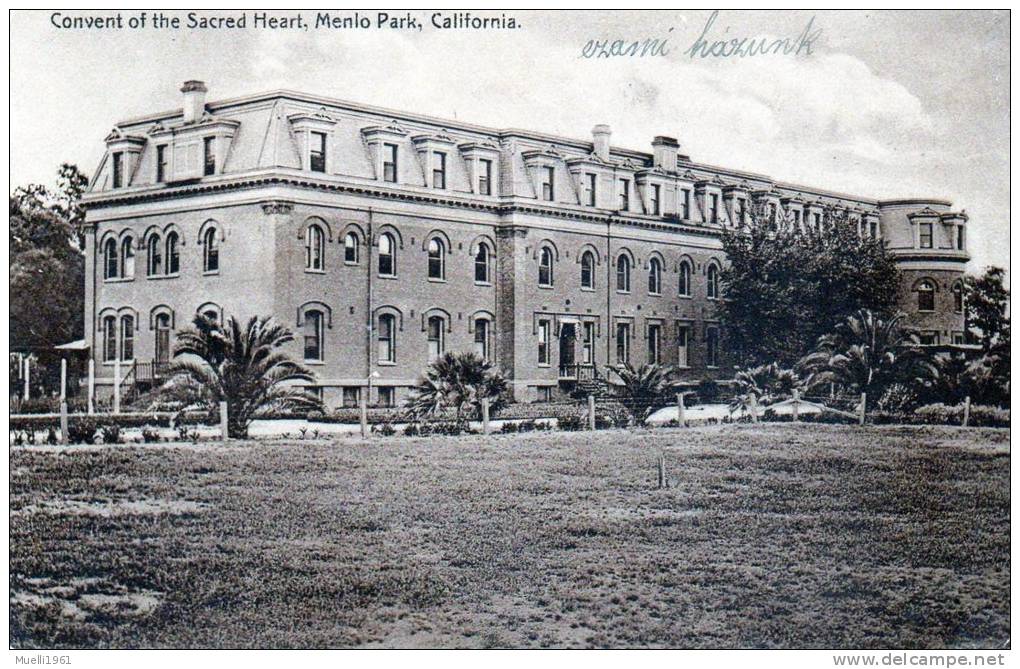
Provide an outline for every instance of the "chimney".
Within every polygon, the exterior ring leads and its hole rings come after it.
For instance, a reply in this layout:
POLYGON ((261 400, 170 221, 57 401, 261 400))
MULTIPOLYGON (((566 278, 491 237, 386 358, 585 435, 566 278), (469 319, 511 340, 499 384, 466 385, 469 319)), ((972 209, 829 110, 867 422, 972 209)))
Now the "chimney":
POLYGON ((603 124, 599 124, 594 127, 592 131, 593 141, 593 153, 603 160, 608 161, 610 152, 610 141, 611 131, 610 126, 603 124))
POLYGON ((677 160, 679 148, 678 142, 675 138, 664 136, 656 136, 652 142, 653 150, 654 166, 672 172, 677 170, 677 160))
POLYGON ((185 82, 180 90, 183 94, 183 119, 185 123, 191 123, 199 121, 201 119, 205 109, 205 96, 207 89, 203 81, 190 80, 185 82))

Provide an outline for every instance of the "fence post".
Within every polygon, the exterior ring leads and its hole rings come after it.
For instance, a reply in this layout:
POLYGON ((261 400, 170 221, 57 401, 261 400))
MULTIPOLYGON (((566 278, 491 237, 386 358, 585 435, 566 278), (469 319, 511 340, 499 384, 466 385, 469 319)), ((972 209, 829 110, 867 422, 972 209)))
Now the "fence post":
POLYGON ((594 431, 596 428, 595 403, 595 397, 593 394, 589 394, 587 398, 588 402, 588 429, 594 431))
POLYGON ((680 427, 687 427, 685 412, 685 400, 682 392, 677 394, 678 423, 680 427))
POLYGON ((965 397, 964 406, 963 419, 962 426, 967 427, 969 422, 969 418, 971 403, 971 399, 969 395, 965 397))
POLYGON ((658 488, 662 489, 666 487, 666 476, 665 459, 664 454, 659 454, 658 461, 658 488))
POLYGON ((67 389, 67 362, 66 358, 61 358, 61 369, 60 392, 60 401, 63 402, 67 399, 66 387, 67 389))
POLYGON ((60 404, 60 443, 64 445, 68 444, 68 407, 66 401, 62 400, 60 404))
POLYGON ((121 370, 119 359, 114 362, 114 379, 113 390, 114 394, 113 399, 113 414, 120 414, 120 384, 121 376, 120 377, 121 370))
POLYGON ((792 421, 796 423, 799 421, 799 407, 800 401, 799 397, 800 393, 798 389, 794 389, 793 392, 792 415, 792 421))
POLYGON ((490 402, 489 398, 482 398, 481 403, 482 424, 483 434, 488 435, 490 431, 490 402))
POLYGON ((368 434, 367 413, 367 392, 359 392, 359 416, 360 430, 362 438, 367 438, 368 434))
POLYGON ((228 406, 226 401, 221 401, 219 404, 221 438, 224 442, 228 440, 229 436, 229 423, 228 406))
POLYGON ((862 391, 861 395, 859 415, 859 424, 863 426, 866 420, 866 411, 867 393, 863 392, 862 391))
POLYGON ((750 411, 753 424, 759 422, 758 416, 757 397, 752 392, 750 395, 750 411))
POLYGON ((23 389, 23 398, 27 401, 30 397, 30 360, 27 354, 23 360, 23 367, 24 373, 23 382, 24 380, 23 389))
POLYGON ((88 364, 88 414, 93 415, 95 411, 95 365, 94 360, 90 357, 88 364))

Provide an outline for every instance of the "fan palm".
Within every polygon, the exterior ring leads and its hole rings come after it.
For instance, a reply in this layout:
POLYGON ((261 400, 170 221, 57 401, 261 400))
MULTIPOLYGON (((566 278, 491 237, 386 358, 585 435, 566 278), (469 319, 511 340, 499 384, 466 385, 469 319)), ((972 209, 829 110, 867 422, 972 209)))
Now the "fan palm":
POLYGON ((293 334, 267 317, 252 317, 245 326, 232 317, 222 326, 215 320, 199 314, 193 322, 193 326, 178 333, 170 373, 171 377, 165 388, 165 395, 188 406, 201 406, 215 412, 220 402, 227 402, 229 437, 246 438, 251 421, 271 411, 301 409, 321 409, 321 401, 294 384, 314 381, 314 375, 307 367, 290 359, 283 347, 294 340, 293 334))
POLYGON ((729 407, 731 413, 741 410, 748 411, 752 405, 752 401, 759 406, 767 405, 792 396, 794 390, 800 387, 801 381, 796 373, 792 370, 782 368, 776 363, 767 364, 737 372, 734 378, 734 383, 736 394, 729 407))
POLYGON ((507 386, 506 381, 491 363, 472 352, 460 353, 447 352, 435 359, 424 372, 410 398, 409 411, 412 417, 438 416, 451 409, 455 412, 456 421, 462 424, 466 413, 470 415, 478 411, 483 399, 490 399, 490 409, 496 410, 503 400, 507 386))
POLYGON ((610 368, 619 379, 620 383, 617 392, 620 401, 636 420, 644 418, 655 410, 663 407, 671 402, 671 392, 673 385, 674 370, 670 365, 646 364, 637 369, 628 363, 610 368))
POLYGON ((868 393, 869 401, 876 401, 883 389, 894 383, 904 383, 908 385, 925 385, 938 376, 938 370, 918 343, 917 336, 901 327, 902 315, 897 315, 885 321, 868 310, 859 310, 837 326, 833 333, 820 337, 815 351, 798 361, 798 369, 808 375, 807 386, 833 383, 852 391, 868 393))

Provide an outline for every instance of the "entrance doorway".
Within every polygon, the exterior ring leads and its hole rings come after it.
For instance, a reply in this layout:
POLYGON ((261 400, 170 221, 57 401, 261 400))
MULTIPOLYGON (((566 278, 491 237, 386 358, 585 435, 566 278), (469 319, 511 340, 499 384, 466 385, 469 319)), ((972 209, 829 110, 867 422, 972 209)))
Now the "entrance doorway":
POLYGON ((573 323, 562 323, 560 327, 559 348, 559 361, 561 376, 568 375, 572 376, 575 372, 574 369, 576 362, 576 344, 577 336, 576 325, 573 323))

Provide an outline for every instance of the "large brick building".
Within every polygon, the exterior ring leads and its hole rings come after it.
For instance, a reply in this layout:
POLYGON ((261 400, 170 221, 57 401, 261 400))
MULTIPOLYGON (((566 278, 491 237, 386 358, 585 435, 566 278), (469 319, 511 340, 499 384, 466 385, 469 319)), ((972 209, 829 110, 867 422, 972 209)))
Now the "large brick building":
POLYGON ((241 316, 272 315, 299 335, 292 352, 315 369, 324 400, 331 405, 356 403, 364 392, 369 404, 399 404, 429 358, 444 350, 476 350, 496 363, 510 379, 517 400, 551 399, 607 364, 656 360, 678 366, 686 381, 732 376, 720 343, 718 313, 721 228, 740 224, 752 204, 789 216, 801 225, 817 225, 826 210, 845 212, 864 234, 883 237, 903 268, 902 306, 930 345, 963 341, 961 276, 968 257, 965 247, 966 216, 938 198, 882 201, 782 183, 765 176, 693 162, 670 137, 654 137, 651 153, 611 147, 609 127, 596 125, 591 139, 576 140, 516 129, 499 130, 287 91, 206 103, 204 84, 189 80, 182 89, 184 108, 120 122, 106 138, 107 150, 87 193, 86 335, 100 384, 112 385, 115 359, 131 382, 151 376, 170 357, 174 334, 198 313, 241 316))

